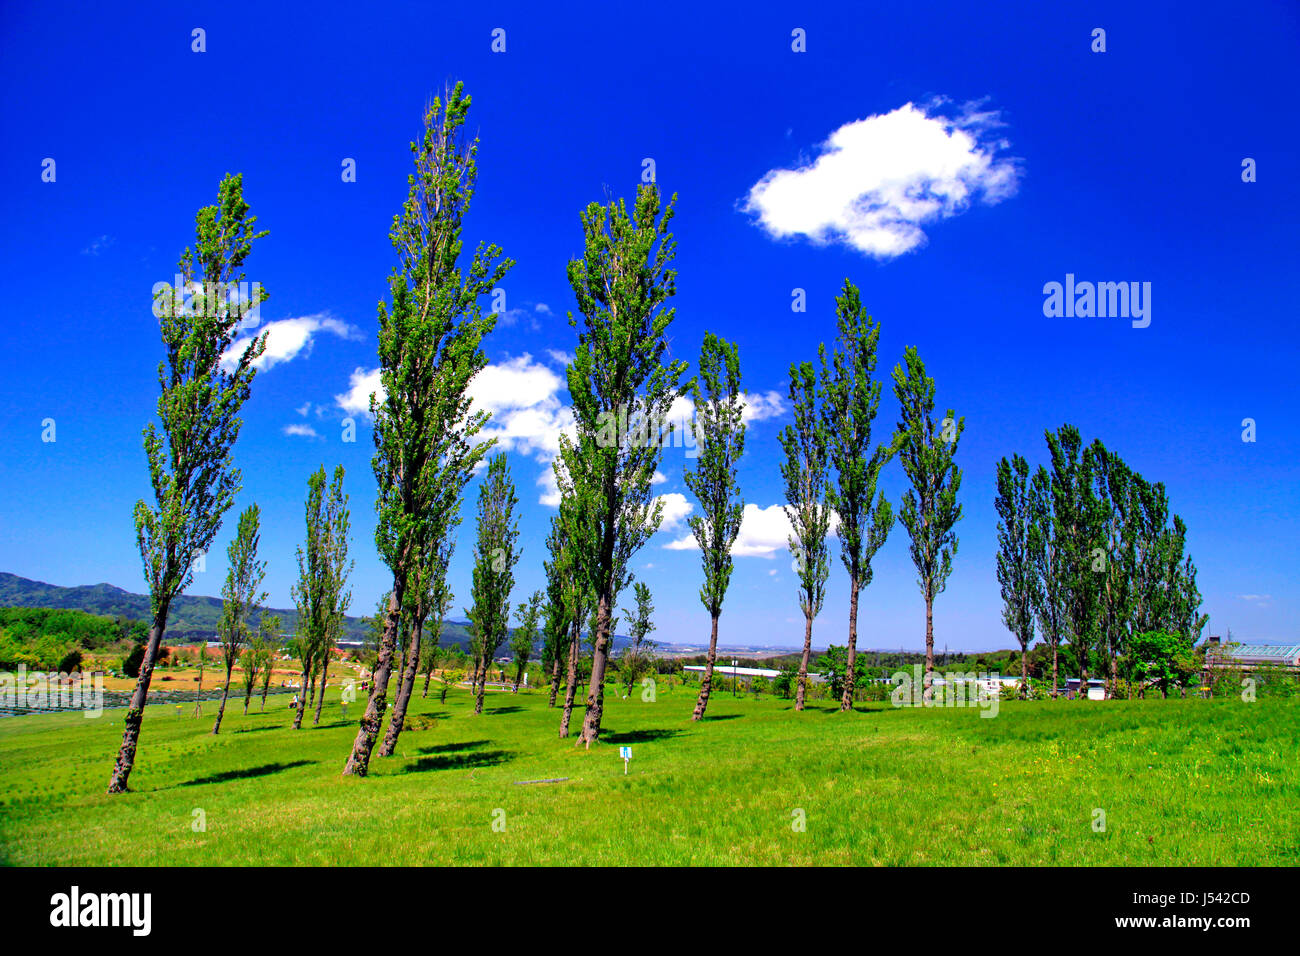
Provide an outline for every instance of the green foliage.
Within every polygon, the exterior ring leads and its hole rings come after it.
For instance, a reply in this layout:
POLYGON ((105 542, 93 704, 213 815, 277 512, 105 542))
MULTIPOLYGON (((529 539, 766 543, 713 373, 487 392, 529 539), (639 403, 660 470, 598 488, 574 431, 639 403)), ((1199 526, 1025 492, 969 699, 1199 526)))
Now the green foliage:
POLYGON ((1121 663, 1127 676, 1136 682, 1156 686, 1166 697, 1172 687, 1186 687, 1199 671, 1201 662, 1193 651, 1193 647, 1184 635, 1162 631, 1149 631, 1137 635, 1132 639, 1128 655, 1121 663))
MULTIPOLYGON (((816 672, 825 678, 830 688, 830 694, 833 699, 841 698, 845 690, 846 676, 848 672, 848 660, 847 647, 830 645, 825 653, 819 656, 815 662, 816 672)), ((864 658, 859 657, 855 661, 854 669, 855 687, 869 676, 864 658)))
POLYGON ((145 654, 145 645, 137 643, 123 660, 122 665, 122 672, 127 677, 135 678, 139 676, 142 664, 145 654))
POLYGON ((487 475, 480 488, 472 590, 473 606, 467 610, 470 619, 474 653, 479 659, 489 663, 507 635, 510 612, 510 597, 514 584, 514 568, 519 559, 518 536, 517 497, 505 454, 498 454, 489 461, 487 475))
POLYGON ((43 638, 60 645, 75 645, 85 650, 100 649, 126 637, 147 638, 147 626, 140 622, 117 621, 110 617, 90 614, 76 610, 22 607, 0 607, 0 626, 11 639, 21 644, 32 644, 43 638))
MULTIPOLYGON (((207 551, 241 484, 241 473, 233 464, 231 453, 241 427, 240 413, 256 373, 254 362, 265 350, 266 334, 251 336, 231 367, 222 364, 243 314, 208 293, 218 285, 244 281, 242 268, 254 242, 270 233, 257 230, 242 193, 242 176, 227 176, 220 182, 218 204, 201 208, 196 217, 195 249, 185 249, 178 266, 183 288, 159 293, 155 306, 167 359, 157 367, 161 393, 157 407, 160 430, 151 421, 143 432, 155 505, 137 501, 134 514, 137 541, 150 589, 152 614, 157 615, 192 581, 192 560, 207 551), (183 292, 196 283, 204 290, 187 306, 182 302, 183 292)), ((256 307, 268 297, 259 287, 256 307)))
POLYGON ((249 610, 265 602, 267 592, 259 590, 265 574, 266 561, 258 561, 257 553, 260 537, 260 508, 254 503, 241 513, 236 535, 228 547, 228 569, 222 592, 224 605, 218 633, 228 674, 236 664, 242 651, 250 642, 249 610))
POLYGON ((700 548, 704 579, 699 599, 715 618, 720 612, 733 568, 731 548, 740 529, 744 503, 739 491, 736 468, 744 450, 746 427, 743 420, 744 399, 742 390, 737 346, 706 332, 701 352, 699 374, 686 385, 695 407, 694 433, 699 450, 695 468, 684 473, 684 481, 700 502, 701 513, 690 516, 688 523, 700 548))
POLYGON ((952 409, 948 409, 942 422, 936 423, 932 416, 935 406, 935 381, 928 376, 915 346, 905 350, 904 363, 893 370, 894 390, 900 406, 900 417, 895 440, 901 464, 911 486, 904 494, 898 518, 910 535, 910 553, 918 574, 918 586, 928 602, 944 590, 958 546, 954 527, 962 515, 962 506, 957 500, 963 474, 954 460, 964 427, 964 418, 957 419, 952 409))
POLYGON ((827 424, 818 403, 816 372, 811 362, 790 365, 789 392, 793 421, 778 436, 786 457, 781 463, 786 499, 784 510, 793 530, 788 542, 799 580, 799 604, 807 620, 815 618, 822 610, 829 571, 829 549, 827 543, 831 514, 827 483, 829 444, 827 424))
POLYGON ((995 509, 998 515, 996 570, 1003 601, 1002 621, 1019 642, 1023 654, 1033 643, 1035 634, 1034 607, 1039 598, 1039 580, 1035 570, 1030 540, 1032 521, 1027 461, 1017 453, 1009 462, 1004 456, 997 464, 995 509))
POLYGON ((542 612, 543 593, 539 590, 533 592, 528 601, 519 603, 516 612, 518 623, 510 638, 510 647, 517 670, 516 680, 522 674, 528 663, 538 639, 542 612))

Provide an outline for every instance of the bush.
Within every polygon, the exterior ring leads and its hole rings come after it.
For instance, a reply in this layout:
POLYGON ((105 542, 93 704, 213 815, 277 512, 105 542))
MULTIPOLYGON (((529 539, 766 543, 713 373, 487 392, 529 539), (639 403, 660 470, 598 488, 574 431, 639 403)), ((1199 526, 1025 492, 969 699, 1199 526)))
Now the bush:
POLYGON ((144 644, 137 644, 129 654, 123 659, 122 670, 123 674, 127 677, 134 678, 138 678, 145 651, 144 644))

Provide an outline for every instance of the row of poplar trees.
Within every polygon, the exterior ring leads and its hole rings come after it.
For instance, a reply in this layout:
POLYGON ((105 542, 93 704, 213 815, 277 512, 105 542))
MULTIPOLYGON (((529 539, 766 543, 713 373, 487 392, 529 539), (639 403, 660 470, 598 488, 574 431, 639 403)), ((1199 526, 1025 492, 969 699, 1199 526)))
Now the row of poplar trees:
POLYGON ((1067 424, 1045 434, 1050 466, 1039 465, 1031 476, 1029 463, 1019 454, 998 461, 995 506, 999 517, 997 572, 1004 604, 1003 621, 1021 645, 1022 685, 1027 686, 1027 652, 1037 635, 1051 649, 1053 697, 1058 683, 1058 654, 1062 640, 1072 646, 1080 669, 1081 691, 1086 689, 1093 662, 1104 668, 1108 695, 1114 695, 1120 662, 1142 635, 1160 631, 1178 636, 1189 648, 1197 642, 1208 618, 1202 614, 1195 564, 1185 552, 1187 527, 1181 517, 1171 513, 1165 485, 1147 480, 1097 439, 1085 447, 1077 427, 1067 424))

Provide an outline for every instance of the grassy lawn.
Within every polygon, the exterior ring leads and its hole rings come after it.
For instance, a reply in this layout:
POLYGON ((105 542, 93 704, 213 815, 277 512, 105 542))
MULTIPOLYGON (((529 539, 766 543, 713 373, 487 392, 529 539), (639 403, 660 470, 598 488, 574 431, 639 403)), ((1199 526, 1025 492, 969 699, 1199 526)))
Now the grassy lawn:
POLYGON ((234 701, 218 738, 208 734, 215 705, 205 705, 206 718, 177 717, 174 706, 150 706, 128 796, 104 795, 122 729, 122 710, 91 721, 76 713, 0 719, 0 860, 13 864, 539 864, 987 865, 992 864, 1260 865, 1300 863, 1300 709, 1287 701, 1185 700, 1005 703, 991 720, 976 709, 897 710, 880 703, 843 716, 824 703, 798 715, 787 701, 714 695, 706 722, 691 725, 692 692, 681 687, 651 703, 609 695, 605 742, 587 752, 557 738, 558 714, 540 693, 490 693, 485 715, 474 717, 468 691, 460 687, 443 703, 416 698, 396 757, 373 760, 366 780, 340 778, 363 701, 351 704, 346 723, 332 699, 318 728, 293 732, 285 698, 271 698, 267 713, 242 717, 234 701), (1105 832, 1093 832, 1094 809, 1105 811, 1105 832), (626 777, 618 744, 634 747, 626 777), (194 831, 195 810, 202 810, 207 830, 194 831), (516 784, 545 778, 569 778, 559 783, 516 784))

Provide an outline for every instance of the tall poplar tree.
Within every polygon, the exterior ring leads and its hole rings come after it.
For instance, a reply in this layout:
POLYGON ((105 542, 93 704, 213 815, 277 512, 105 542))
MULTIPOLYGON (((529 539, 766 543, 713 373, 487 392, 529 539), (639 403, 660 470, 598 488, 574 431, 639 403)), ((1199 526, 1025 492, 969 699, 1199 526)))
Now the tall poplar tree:
POLYGON ((744 503, 740 493, 736 469, 744 450, 746 427, 743 418, 744 397, 742 393, 737 346, 707 332, 701 350, 699 374, 687 385, 695 406, 695 436, 699 453, 694 470, 685 471, 684 481, 700 502, 701 514, 692 515, 688 522, 700 550, 704 581, 699 596, 711 619, 709 647, 693 720, 703 719, 710 695, 716 655, 719 617, 733 568, 731 550, 742 523, 744 503))
POLYGON ((448 445, 455 441, 471 442, 488 418, 486 411, 470 412, 467 384, 488 362, 480 343, 496 324, 494 313, 483 314, 479 298, 491 292, 513 264, 495 245, 477 247, 464 274, 458 264, 463 245, 461 226, 475 188, 477 139, 467 142, 461 133, 471 101, 459 83, 444 99, 435 99, 426 111, 423 142, 410 144, 417 171, 409 178, 409 196, 389 235, 400 260, 390 279, 391 306, 379 306, 379 367, 382 392, 371 396, 376 451, 372 464, 378 486, 376 544, 394 577, 370 693, 344 774, 365 776, 387 705, 387 692, 412 569, 440 492, 437 484, 448 445))
POLYGON ((474 556, 472 594, 473 606, 467 610, 474 649, 481 662, 474 714, 482 714, 487 673, 496 651, 507 637, 510 612, 510 598, 514 583, 514 568, 520 556, 517 545, 518 534, 517 497, 504 453, 490 458, 485 480, 480 488, 477 534, 474 556))
POLYGON ((849 576, 850 601, 847 646, 847 669, 841 699, 841 711, 851 710, 856 686, 857 624, 860 591, 869 586, 873 577, 872 561, 893 527, 893 511, 883 492, 876 496, 879 474, 894 452, 890 442, 872 448, 872 427, 878 411, 881 383, 874 381, 880 326, 865 310, 857 287, 846 278, 840 295, 836 297, 837 344, 829 367, 824 348, 819 349, 824 397, 823 414, 830 461, 835 470, 835 481, 828 487, 828 503, 838 517, 837 534, 840 540, 842 561, 849 576))
POLYGON ((788 542, 799 581, 799 604, 805 618, 805 633, 797 680, 795 710, 804 710, 813 621, 822 610, 829 571, 829 550, 827 542, 832 511, 827 500, 828 434, 818 401, 816 371, 811 362, 790 366, 789 395, 794 422, 783 429, 779 438, 786 457, 780 467, 785 484, 786 503, 784 510, 793 530, 788 542))
POLYGON ((569 629, 572 618, 572 605, 576 597, 574 593, 575 580, 572 551, 560 517, 556 515, 552 520, 546 543, 549 557, 544 563, 546 582, 546 604, 544 614, 543 651, 543 666, 550 676, 548 707, 555 707, 563 669, 567 665, 570 640, 569 629))
POLYGON ((517 693, 524 673, 532 654, 539 635, 539 623, 541 619, 543 596, 541 590, 533 592, 527 602, 520 602, 516 612, 518 625, 511 634, 509 641, 516 670, 511 693, 517 693))
POLYGON ((931 685, 934 663, 933 602, 945 588, 959 541, 953 528, 962 515, 962 506, 957 500, 962 474, 954 459, 964 427, 964 418, 958 419, 950 408, 941 423, 933 421, 935 382, 929 377, 915 347, 905 349, 904 363, 893 370, 894 390, 900 406, 900 419, 896 435, 900 461, 911 485, 904 495, 898 519, 909 531, 911 556, 918 573, 918 583, 926 604, 926 653, 925 688, 931 685))
POLYGON ((659 189, 651 184, 639 186, 632 212, 621 199, 605 207, 592 202, 583 213, 584 257, 569 263, 567 272, 582 322, 569 317, 580 336, 566 375, 573 406, 575 434, 560 436, 560 458, 556 469, 562 493, 573 500, 567 532, 583 558, 578 564, 596 606, 597 624, 589 693, 580 740, 588 746, 598 738, 603 710, 603 688, 611 644, 610 621, 617 599, 627 580, 627 561, 661 525, 662 505, 650 491, 662 453, 662 428, 687 363, 667 359, 667 332, 675 312, 666 304, 675 291, 674 242, 668 230, 673 204, 662 211, 659 189))
MULTIPOLYGON (((312 703, 317 676, 324 684, 330 659, 352 597, 345 584, 353 566, 348 557, 350 522, 348 496, 343 492, 344 468, 339 464, 328 484, 323 465, 308 478, 308 492, 305 509, 305 545, 297 548, 298 580, 291 590, 298 612, 298 649, 302 657, 303 671, 302 690, 298 695, 293 727, 299 730, 308 706, 312 703)), ((320 709, 318 705, 315 718, 318 724, 320 709)), ((324 689, 322 685, 320 701, 323 702, 324 689)))
POLYGON ((1049 452, 1054 531, 1061 558, 1061 576, 1065 634, 1076 658, 1080 677, 1080 697, 1086 700, 1089 674, 1089 656, 1096 642, 1100 587, 1107 560, 1102 542, 1103 511, 1094 489, 1095 450, 1083 447, 1078 429, 1066 423, 1055 432, 1045 432, 1049 452))
POLYGON ((1029 491, 1029 504, 1031 519, 1029 531, 1029 547, 1038 583, 1034 593, 1034 609, 1041 636, 1050 649, 1052 662, 1052 698, 1058 697, 1059 665, 1059 650, 1065 624, 1064 583, 1064 567, 1054 519, 1050 477, 1046 469, 1040 465, 1034 474, 1029 491))
POLYGON ((193 562, 209 548, 243 481, 231 454, 242 424, 239 416, 255 374, 253 363, 265 350, 266 334, 253 336, 228 366, 222 364, 246 307, 257 308, 268 296, 260 287, 249 301, 238 296, 234 304, 221 290, 245 280, 242 269, 255 241, 269 234, 253 230, 256 222, 243 198, 242 177, 227 175, 220 184, 217 204, 198 210, 195 249, 185 249, 178 267, 184 289, 197 282, 205 291, 185 306, 181 289, 159 293, 155 300, 166 357, 157 370, 161 393, 157 406, 159 429, 149 422, 143 436, 155 505, 138 500, 133 511, 137 542, 150 592, 150 629, 136 685, 125 716, 123 737, 107 789, 109 793, 126 792, 135 759, 149 687, 164 635, 171 603, 192 582, 193 562))
POLYGON ((1034 608, 1039 582, 1035 570, 1030 542, 1032 519, 1029 486, 1029 465, 1018 453, 1009 461, 1004 457, 997 462, 995 509, 998 515, 996 570, 1003 600, 1002 620, 1021 646, 1021 694, 1028 691, 1028 651, 1035 638, 1034 608))
POLYGON ((211 733, 218 735, 229 693, 233 669, 251 641, 250 614, 266 600, 267 592, 259 590, 265 575, 266 562, 258 560, 257 553, 260 540, 260 508, 253 503, 239 517, 236 535, 228 547, 228 572, 222 589, 223 605, 218 631, 226 673, 219 709, 211 733))

